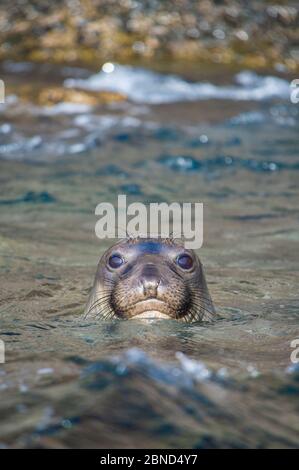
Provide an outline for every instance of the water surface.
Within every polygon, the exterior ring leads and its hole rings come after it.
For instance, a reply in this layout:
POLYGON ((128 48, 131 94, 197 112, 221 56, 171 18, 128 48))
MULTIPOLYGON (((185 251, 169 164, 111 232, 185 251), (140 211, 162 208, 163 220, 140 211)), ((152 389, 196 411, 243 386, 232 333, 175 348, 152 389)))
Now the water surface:
POLYGON ((290 103, 286 94, 287 78, 274 77, 270 80, 243 72, 243 82, 232 76, 223 83, 212 79, 203 85, 200 75, 192 83, 181 76, 163 76, 130 68, 116 69, 125 74, 127 90, 117 90, 118 76, 112 80, 116 91, 128 93, 131 99, 98 106, 62 102, 53 106, 42 106, 34 101, 35 82, 42 88, 80 79, 82 86, 90 83, 89 71, 69 69, 46 73, 34 65, 4 72, 12 90, 1 110, 0 135, 0 209, 1 337, 6 347, 6 363, 0 368, 1 418, 0 441, 2 447, 165 447, 211 448, 216 447, 298 447, 298 368, 290 362, 291 341, 299 337, 298 320, 298 215, 298 107, 290 103), (104 200, 115 204, 118 193, 127 194, 129 202, 200 201, 204 203, 204 244, 199 254, 205 267, 210 292, 221 319, 212 324, 184 325, 166 320, 149 323, 84 321, 81 317, 100 254, 111 244, 94 236, 95 206, 104 200), (142 72, 148 93, 134 93, 134 85, 142 72), (31 100, 21 101, 27 93, 19 87, 29 83, 31 100), (201 94, 207 89, 214 92, 206 97, 201 94))

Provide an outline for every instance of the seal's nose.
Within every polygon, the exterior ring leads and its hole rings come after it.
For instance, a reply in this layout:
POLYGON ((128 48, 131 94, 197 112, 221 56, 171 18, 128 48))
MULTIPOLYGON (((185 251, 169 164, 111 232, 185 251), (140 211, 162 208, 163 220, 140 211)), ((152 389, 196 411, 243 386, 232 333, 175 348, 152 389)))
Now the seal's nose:
POLYGON ((149 297, 157 297, 158 285, 159 287, 160 281, 160 275, 158 270, 154 264, 150 263, 148 263, 143 267, 142 272, 140 278, 140 283, 142 287, 144 296, 149 297))

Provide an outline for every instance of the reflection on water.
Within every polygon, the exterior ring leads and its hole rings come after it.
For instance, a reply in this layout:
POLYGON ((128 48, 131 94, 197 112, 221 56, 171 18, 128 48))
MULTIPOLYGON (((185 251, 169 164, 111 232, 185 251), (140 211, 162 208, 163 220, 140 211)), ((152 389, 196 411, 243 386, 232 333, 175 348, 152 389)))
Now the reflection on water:
MULTIPOLYGON (((298 108, 277 92, 274 98, 264 95, 257 102, 250 97, 244 102, 225 100, 155 104, 120 101, 85 109, 73 103, 62 102, 46 108, 33 102, 25 105, 21 95, 8 100, 1 110, 0 135, 0 208, 1 336, 6 346, 6 364, 0 367, 1 419, 0 442, 2 447, 249 447, 298 447, 298 368, 290 362, 291 341, 299 336, 298 323, 298 108), (221 319, 212 324, 181 325, 171 321, 141 322, 84 322, 81 316, 99 256, 111 243, 97 240, 94 235, 94 208, 101 201, 116 203, 117 193, 127 193, 129 201, 200 201, 204 203, 204 245, 199 254, 205 266, 210 291, 221 319)), ((87 71, 61 71, 61 77, 88 79, 87 71)), ((231 84, 228 89, 253 89, 253 83, 231 84)), ((30 71, 28 64, 19 70, 21 83, 30 71)), ((190 83, 176 77, 176 81, 193 90, 190 83)), ((160 90, 173 79, 165 76, 160 90)))

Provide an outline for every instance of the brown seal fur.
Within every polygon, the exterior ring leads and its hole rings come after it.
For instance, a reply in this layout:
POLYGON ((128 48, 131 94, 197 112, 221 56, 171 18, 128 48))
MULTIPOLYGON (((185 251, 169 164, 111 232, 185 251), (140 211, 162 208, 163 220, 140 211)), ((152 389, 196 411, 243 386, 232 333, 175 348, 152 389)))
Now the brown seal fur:
POLYGON ((188 250, 180 243, 172 239, 130 238, 120 241, 107 250, 100 259, 97 269, 94 284, 85 309, 85 317, 109 319, 116 318, 122 319, 143 318, 168 318, 186 322, 203 321, 212 321, 216 315, 206 282, 201 262, 193 250, 188 250))

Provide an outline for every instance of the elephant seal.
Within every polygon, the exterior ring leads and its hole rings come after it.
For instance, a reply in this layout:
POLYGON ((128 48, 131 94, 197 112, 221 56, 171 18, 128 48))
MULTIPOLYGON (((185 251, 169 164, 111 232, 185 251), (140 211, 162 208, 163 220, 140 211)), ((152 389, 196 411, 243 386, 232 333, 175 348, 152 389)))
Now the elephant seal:
POLYGON ((120 241, 108 249, 101 258, 98 265, 93 287, 88 299, 84 314, 86 318, 119 319, 156 318, 173 319, 188 323, 198 321, 212 321, 216 315, 206 283, 202 265, 194 251, 185 249, 183 244, 173 239, 165 238, 128 238, 120 241))

